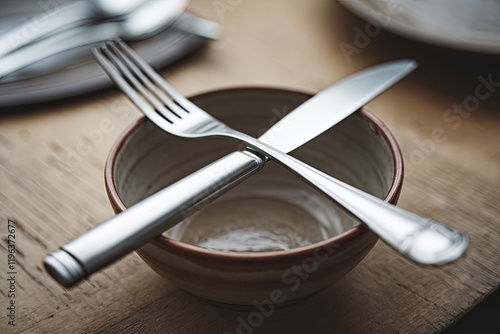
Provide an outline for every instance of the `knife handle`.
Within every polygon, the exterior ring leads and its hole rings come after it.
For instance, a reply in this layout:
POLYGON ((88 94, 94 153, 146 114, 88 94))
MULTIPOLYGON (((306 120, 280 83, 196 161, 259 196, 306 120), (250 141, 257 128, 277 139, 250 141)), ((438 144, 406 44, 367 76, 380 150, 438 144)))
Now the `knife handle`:
POLYGON ((134 205, 71 241, 46 257, 44 261, 44 265, 49 274, 57 281, 65 287, 70 287, 86 277, 134 250, 139 248, 151 240, 172 227, 196 210, 219 196, 262 168, 266 160, 249 150, 233 152, 134 205))

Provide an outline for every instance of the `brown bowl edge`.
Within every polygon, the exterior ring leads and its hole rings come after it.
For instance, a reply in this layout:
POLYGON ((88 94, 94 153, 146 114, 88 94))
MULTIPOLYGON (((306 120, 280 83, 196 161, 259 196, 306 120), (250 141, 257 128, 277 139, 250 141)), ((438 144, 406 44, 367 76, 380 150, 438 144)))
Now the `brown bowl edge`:
MULTIPOLYGON (((254 261, 258 260, 266 262, 286 258, 298 258, 332 244, 345 242, 363 233, 373 233, 362 223, 348 230, 330 238, 314 244, 300 247, 290 250, 254 253, 250 252, 230 252, 208 249, 178 241, 161 235, 151 241, 155 246, 181 254, 201 257, 207 259, 232 259, 242 261, 254 261)), ((393 181, 383 201, 395 204, 397 201, 402 188, 403 174, 403 160, 401 151, 392 133, 384 123, 364 107, 356 111, 364 118, 374 125, 377 134, 381 135, 388 144, 394 158, 394 174, 393 181)), ((113 145, 105 163, 105 187, 112 206, 116 213, 124 211, 126 207, 118 194, 114 180, 113 173, 116 157, 129 135, 139 126, 146 121, 147 117, 143 116, 126 128, 113 145)), ((193 99, 220 92, 261 90, 282 92, 306 95, 312 97, 315 93, 286 88, 266 87, 236 87, 212 90, 194 95, 188 98, 193 99)))

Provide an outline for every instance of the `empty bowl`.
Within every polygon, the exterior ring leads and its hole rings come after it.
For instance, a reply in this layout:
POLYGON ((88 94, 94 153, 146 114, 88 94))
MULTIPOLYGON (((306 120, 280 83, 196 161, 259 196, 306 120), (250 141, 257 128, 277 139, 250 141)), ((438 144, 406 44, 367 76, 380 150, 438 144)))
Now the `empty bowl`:
MULTIPOLYGON (((283 167, 270 160, 263 169, 213 202, 141 248, 136 252, 153 270, 180 288, 206 300, 230 307, 241 308, 270 303, 278 307, 298 301, 319 291, 343 276, 356 266, 374 246, 378 237, 336 204, 283 167)), ((106 163, 106 185, 111 204, 117 213, 234 150, 241 149, 240 145, 216 139, 192 141, 175 137, 162 131, 143 117, 125 131, 114 146, 106 163)), ((292 153, 297 158, 347 183, 395 204, 401 189, 403 169, 401 153, 391 133, 376 117, 364 110, 360 110, 292 153)), ((238 88, 210 92, 192 97, 192 101, 229 126, 253 136, 258 137, 282 117, 311 96, 307 94, 288 90, 264 88, 238 88)), ((335 100, 330 109, 335 113, 335 100)))

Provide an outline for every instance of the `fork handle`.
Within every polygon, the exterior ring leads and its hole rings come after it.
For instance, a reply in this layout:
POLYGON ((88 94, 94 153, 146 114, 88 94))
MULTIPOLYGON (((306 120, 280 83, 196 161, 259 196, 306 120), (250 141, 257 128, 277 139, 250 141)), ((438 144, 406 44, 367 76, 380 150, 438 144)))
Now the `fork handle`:
MULTIPOLYGON (((385 242, 395 250, 420 264, 439 265, 453 261, 462 255, 468 247, 468 238, 462 233, 436 221, 418 216, 340 181, 306 164, 301 161, 247 135, 238 133, 233 137, 245 141, 247 145, 283 165, 327 195, 337 202, 344 208, 363 222, 385 242)), ((228 129, 226 134, 233 136, 234 130, 228 129)))
POLYGON ((247 150, 234 152, 222 158, 134 205, 71 241, 46 257, 44 261, 45 268, 53 278, 65 287, 70 287, 84 278, 145 244, 173 226, 206 204, 262 168, 265 163, 265 159, 247 150))

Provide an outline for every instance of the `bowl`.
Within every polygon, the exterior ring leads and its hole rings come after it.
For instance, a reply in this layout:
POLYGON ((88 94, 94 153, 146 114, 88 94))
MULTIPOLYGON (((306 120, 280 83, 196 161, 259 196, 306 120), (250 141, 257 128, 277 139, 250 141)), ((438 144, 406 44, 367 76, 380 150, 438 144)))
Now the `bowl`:
MULTIPOLYGON (((180 288, 207 301, 232 308, 246 308, 265 303, 278 307, 299 301, 323 289, 349 272, 366 256, 378 240, 376 235, 336 204, 283 167, 270 160, 263 169, 160 236, 137 250, 141 258, 156 272, 180 288)), ((187 140, 165 133, 145 118, 141 118, 124 132, 113 147, 106 163, 105 180, 109 198, 116 213, 121 211, 234 150, 241 149, 240 145, 222 140, 187 140)), ((369 112, 361 109, 291 154, 320 170, 365 191, 395 204, 402 186, 403 167, 401 153, 394 138, 385 125, 369 112)), ((231 127, 257 137, 286 114, 309 98, 311 94, 283 89, 263 88, 235 88, 210 92, 194 96, 191 100, 205 110, 231 127)), ((336 111, 332 100, 332 114, 336 111)))

